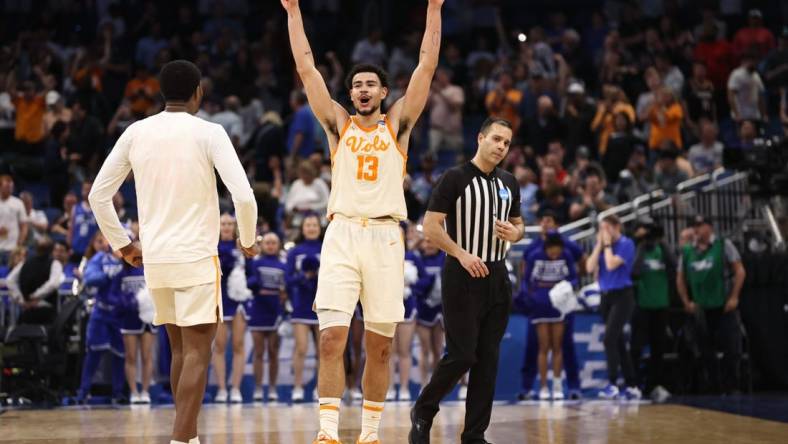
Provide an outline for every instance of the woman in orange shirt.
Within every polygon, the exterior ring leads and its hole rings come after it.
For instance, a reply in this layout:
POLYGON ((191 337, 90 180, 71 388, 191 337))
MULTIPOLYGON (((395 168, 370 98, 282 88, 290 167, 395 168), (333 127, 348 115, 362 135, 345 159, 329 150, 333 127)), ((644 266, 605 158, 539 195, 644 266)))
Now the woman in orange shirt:
POLYGON ((635 110, 631 105, 626 95, 620 87, 610 84, 603 86, 603 100, 599 102, 596 114, 591 124, 591 131, 599 131, 599 152, 600 156, 605 154, 609 138, 615 129, 614 121, 616 113, 624 113, 628 118, 630 125, 634 123, 635 119, 635 110))
POLYGON ((649 112, 649 121, 651 125, 649 140, 649 148, 657 151, 665 140, 669 140, 673 142, 677 148, 682 148, 681 131, 681 126, 684 114, 683 109, 679 102, 675 98, 673 93, 668 87, 663 87, 658 91, 656 100, 653 103, 649 112))

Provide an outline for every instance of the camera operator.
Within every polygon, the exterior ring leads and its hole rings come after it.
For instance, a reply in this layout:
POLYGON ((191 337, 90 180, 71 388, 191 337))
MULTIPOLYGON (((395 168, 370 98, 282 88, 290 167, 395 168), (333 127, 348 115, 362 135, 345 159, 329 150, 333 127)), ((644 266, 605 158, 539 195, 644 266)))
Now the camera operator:
POLYGON ((636 307, 632 322, 632 332, 631 353, 639 384, 645 383, 645 393, 651 393, 658 387, 664 384, 663 370, 662 362, 667 343, 666 330, 668 322, 668 309, 670 305, 670 276, 675 275, 676 260, 670 248, 663 240, 664 233, 662 227, 656 225, 649 219, 638 224, 634 236, 637 245, 636 256, 632 272, 633 278, 636 282, 636 307), (645 379, 638 364, 644 347, 647 343, 651 351, 645 379))

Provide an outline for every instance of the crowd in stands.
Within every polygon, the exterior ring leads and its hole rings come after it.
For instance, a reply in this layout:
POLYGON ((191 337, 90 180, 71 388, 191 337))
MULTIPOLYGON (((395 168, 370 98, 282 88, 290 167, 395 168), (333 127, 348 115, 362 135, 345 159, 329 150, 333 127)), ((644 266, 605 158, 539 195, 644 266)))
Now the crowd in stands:
MULTIPOLYGON (((503 167, 513 172, 520 185, 522 213, 528 225, 549 212, 558 226, 594 214, 657 188, 672 193, 683 180, 721 168, 724 148, 749 150, 759 138, 788 132, 788 27, 779 28, 779 1, 764 9, 744 9, 748 2, 684 1, 591 1, 570 9, 525 8, 516 0, 446 0, 440 61, 425 114, 413 132, 405 186, 410 220, 418 222, 441 171, 473 153, 479 123, 489 115, 500 116, 512 121, 516 136, 503 167)), ((87 198, 93 177, 125 127, 164 109, 156 75, 163 64, 178 57, 193 61, 202 69, 205 97, 198 116, 220 124, 227 131, 254 187, 258 201, 261 232, 277 232, 288 248, 302 235, 300 227, 316 213, 324 226, 332 172, 327 143, 294 73, 284 15, 278 2, 109 0, 92 2, 6 2, 0 21, 0 251, 0 266, 7 272, 29 257, 45 256, 54 250, 54 259, 42 259, 53 275, 80 276, 76 265, 95 254, 96 225, 87 198)), ((307 29, 320 69, 336 102, 350 105, 343 74, 355 63, 377 63, 387 69, 391 82, 387 105, 402 96, 418 57, 422 1, 372 1, 302 0, 307 29)), ((131 232, 137 230, 132 176, 113 201, 131 232)), ((33 317, 51 318, 52 303, 33 297, 23 308, 40 310, 33 317)), ((229 197, 224 193, 222 209, 231 209, 229 197)), ((302 331, 301 345, 311 331, 302 331)))

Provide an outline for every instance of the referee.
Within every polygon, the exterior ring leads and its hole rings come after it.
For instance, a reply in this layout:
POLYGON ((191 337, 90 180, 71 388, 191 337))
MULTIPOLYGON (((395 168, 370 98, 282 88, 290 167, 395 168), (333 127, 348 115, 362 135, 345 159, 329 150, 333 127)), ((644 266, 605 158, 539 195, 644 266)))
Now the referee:
POLYGON ((498 365, 499 345, 507 325, 511 302, 511 286, 504 260, 510 244, 519 241, 524 236, 524 226, 520 213, 519 188, 514 176, 496 166, 506 157, 512 137, 512 125, 504 119, 490 118, 483 123, 477 138, 478 150, 472 161, 448 170, 440 179, 433 192, 423 224, 425 235, 448 254, 442 273, 442 297, 447 351, 417 401, 411 414, 412 426, 409 436, 409 444, 428 444, 432 421, 439 409, 439 403, 455 386, 463 375, 470 370, 466 408, 465 426, 461 438, 462 444, 485 444, 484 434, 490 420, 498 365))

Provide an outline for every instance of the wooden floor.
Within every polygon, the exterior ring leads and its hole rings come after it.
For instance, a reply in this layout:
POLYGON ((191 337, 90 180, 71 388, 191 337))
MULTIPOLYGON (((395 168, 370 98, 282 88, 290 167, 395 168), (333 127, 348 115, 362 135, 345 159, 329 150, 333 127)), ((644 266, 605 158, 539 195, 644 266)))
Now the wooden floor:
MULTIPOLYGON (((495 444, 526 443, 612 443, 686 443, 737 443, 788 443, 788 424, 677 405, 623 404, 597 401, 558 404, 496 405, 487 439, 495 444)), ((0 416, 0 443, 11 442, 18 444, 71 443, 167 443, 174 412, 171 407, 133 407, 116 408, 72 408, 33 411, 11 410, 0 416)), ((249 404, 233 406, 205 405, 200 420, 200 439, 203 444, 234 444, 245 443, 292 444, 311 443, 317 428, 315 404, 267 406, 249 404)), ((464 411, 462 405, 448 402, 442 409, 433 428, 432 440, 434 444, 458 443, 464 411)), ((386 444, 407 443, 409 405, 389 403, 386 407, 382 427, 381 441, 386 444)), ((345 444, 354 444, 360 428, 360 408, 342 406, 341 437, 345 444)))

